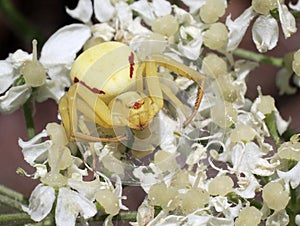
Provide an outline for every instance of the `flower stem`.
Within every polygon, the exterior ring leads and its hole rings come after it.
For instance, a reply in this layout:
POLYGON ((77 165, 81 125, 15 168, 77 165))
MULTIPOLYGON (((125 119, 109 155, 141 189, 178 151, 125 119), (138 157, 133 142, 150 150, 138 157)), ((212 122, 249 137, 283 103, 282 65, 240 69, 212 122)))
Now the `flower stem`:
POLYGON ((16 223, 16 221, 23 221, 23 223, 28 222, 32 222, 32 221, 29 215, 25 213, 16 213, 12 214, 0 214, 0 222, 14 222, 15 225, 16 223))
POLYGON ((0 195, 0 203, 4 205, 12 208, 16 210, 21 211, 23 212, 22 207, 22 203, 18 202, 20 201, 15 200, 3 195, 0 195))
MULTIPOLYGON (((133 211, 131 212, 121 212, 117 215, 112 218, 112 220, 130 221, 134 221, 136 220, 137 212, 133 211)), ((97 216, 89 220, 92 222, 103 222, 105 220, 108 215, 99 215, 101 216, 97 216)))
POLYGON ((2 17, 5 21, 10 27, 20 38, 22 40, 28 41, 33 39, 33 37, 40 37, 40 36, 37 31, 33 27, 15 7, 11 0, 0 0, 0 12, 2 12, 4 16, 2 17))
POLYGON ((282 67, 284 62, 282 58, 279 58, 268 56, 258 53, 253 52, 248 50, 238 48, 232 53, 235 55, 240 57, 258 62, 260 62, 270 64, 277 67, 282 67))
POLYGON ((22 202, 27 202, 27 198, 22 194, 16 191, 6 187, 2 185, 0 185, 0 194, 1 194, 15 200, 24 203, 22 202))
POLYGON ((34 123, 32 115, 33 115, 32 110, 32 101, 30 97, 25 103, 23 106, 24 117, 25 119, 27 131, 28 138, 30 139, 34 137, 36 133, 35 132, 34 123))

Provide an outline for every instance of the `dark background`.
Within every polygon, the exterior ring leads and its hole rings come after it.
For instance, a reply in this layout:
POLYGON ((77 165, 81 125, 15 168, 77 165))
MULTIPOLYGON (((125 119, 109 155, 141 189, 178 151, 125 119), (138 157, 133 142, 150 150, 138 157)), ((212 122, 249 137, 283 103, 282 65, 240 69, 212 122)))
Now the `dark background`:
MULTIPOLYGON (((14 27, 7 15, 0 8, 0 59, 5 59, 8 55, 8 53, 13 52, 20 48, 31 53, 31 40, 36 37, 40 48, 45 40, 54 32, 64 25, 76 22, 65 13, 65 6, 72 8, 76 7, 77 1, 57 0, 50 0, 46 1, 34 0, 29 1, 19 0, 0 0, 1 5, 5 2, 10 2, 16 7, 38 34, 32 36, 30 31, 25 24, 22 28, 14 27)), ((25 177, 20 176, 15 173, 18 166, 32 172, 23 159, 21 151, 17 143, 18 137, 26 140, 26 130, 22 110, 19 110, 10 115, 0 115, 0 184, 7 186, 25 194, 29 195, 37 182, 25 177)), ((268 94, 273 96, 276 100, 276 106, 280 111, 284 119, 292 118, 291 128, 299 132, 300 130, 300 119, 299 114, 300 98, 299 91, 294 96, 279 96, 278 91, 275 85, 275 75, 278 69, 271 66, 262 64, 260 68, 253 71, 249 77, 247 95, 253 100, 257 95, 257 85, 261 85, 263 94, 268 94)), ((57 104, 50 100, 36 105, 35 123, 37 133, 44 129, 47 123, 57 120, 57 104)), ((300 48, 299 31, 297 34, 286 40, 281 36, 279 46, 267 54, 280 57, 286 53, 300 48)), ((233 18, 240 14, 244 8, 249 6, 251 1, 231 0, 227 11, 231 13, 233 18)), ((252 50, 256 50, 251 39, 251 34, 248 30, 247 36, 242 43, 241 47, 252 50)), ((133 192, 134 196, 137 193, 133 192)))

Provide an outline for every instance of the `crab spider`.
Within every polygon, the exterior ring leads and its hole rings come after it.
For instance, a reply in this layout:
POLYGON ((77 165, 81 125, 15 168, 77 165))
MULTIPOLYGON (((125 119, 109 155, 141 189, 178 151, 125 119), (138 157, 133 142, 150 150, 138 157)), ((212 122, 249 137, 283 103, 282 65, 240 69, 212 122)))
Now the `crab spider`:
POLYGON ((138 62, 135 53, 126 45, 119 42, 106 42, 95 46, 83 52, 75 61, 72 67, 70 75, 74 83, 63 97, 59 100, 59 110, 67 135, 71 141, 78 140, 90 142, 116 142, 128 139, 127 135, 122 136, 108 137, 98 137, 78 131, 78 111, 86 119, 91 121, 104 128, 112 128, 115 126, 126 126, 136 131, 145 130, 156 115, 163 107, 163 95, 165 95, 177 105, 185 115, 186 119, 183 125, 184 127, 190 123, 199 108, 203 93, 205 77, 198 72, 164 55, 159 54, 148 56, 142 62, 138 62), (182 102, 179 100, 168 86, 160 81, 157 70, 158 66, 164 67, 177 74, 192 80, 198 84, 198 93, 192 113, 188 114, 182 102), (126 90, 135 81, 134 90, 126 90), (144 91, 146 86, 148 96, 144 91))

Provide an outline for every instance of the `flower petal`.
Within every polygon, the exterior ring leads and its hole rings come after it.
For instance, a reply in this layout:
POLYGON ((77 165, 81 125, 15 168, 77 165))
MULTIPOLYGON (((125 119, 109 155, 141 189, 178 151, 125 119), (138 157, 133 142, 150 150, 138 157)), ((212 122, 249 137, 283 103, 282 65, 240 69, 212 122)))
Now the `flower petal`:
POLYGON ((32 60, 32 54, 28 54, 28 53, 20 49, 18 50, 13 53, 9 54, 9 57, 5 60, 7 60, 7 62, 11 63, 14 68, 18 69, 24 62, 28 60, 32 60))
POLYGON ((142 16, 145 21, 148 25, 151 25, 151 23, 155 18, 155 17, 152 10, 151 6, 147 0, 141 0, 139 1, 135 1, 131 6, 131 8, 142 16))
POLYGON ((182 0, 183 3, 189 7, 189 12, 192 13, 196 12, 199 9, 205 4, 206 0, 182 0))
POLYGON ((91 35, 91 32, 89 27, 85 25, 81 24, 72 24, 63 27, 53 34, 47 41, 44 45, 41 52, 40 62, 45 65, 49 66, 55 64, 71 64, 76 57, 76 53, 80 50, 91 35))
POLYGON ((273 17, 269 16, 265 16, 261 15, 256 20, 253 26, 252 31, 252 37, 255 44, 259 52, 265 52, 274 48, 276 45, 278 41, 279 31, 278 27, 277 22, 273 17))
POLYGON ((0 94, 4 93, 7 89, 11 86, 15 79, 15 76, 13 72, 13 68, 11 64, 10 64, 4 60, 1 60, 0 63, 0 94))
POLYGON ((298 0, 296 4, 294 6, 291 1, 290 3, 289 1, 289 7, 294 10, 299 11, 300 11, 300 1, 298 0))
POLYGON ((78 193, 67 188, 64 187, 59 189, 56 208, 55 213, 55 220, 57 225, 60 226, 64 225, 65 226, 75 226, 76 219, 79 214, 85 219, 92 217, 97 213, 97 210, 94 204, 86 198, 78 193))
POLYGON ((9 114, 13 112, 22 106, 27 100, 30 97, 31 93, 31 88, 25 84, 20 86, 15 86, 11 88, 6 92, 4 96, 0 96, 0 112, 5 114, 9 114))
POLYGON ((48 140, 45 141, 41 143, 39 143, 40 139, 48 136, 48 135, 45 129, 42 132, 34 137, 30 140, 26 142, 19 138, 18 143, 21 148, 22 148, 22 152, 24 157, 24 160, 33 166, 38 163, 42 163, 47 160, 48 155, 48 151, 52 144, 52 141, 48 140))
POLYGON ((23 210, 29 214, 34 221, 40 221, 46 217, 50 212, 55 199, 55 191, 52 187, 46 186, 39 184, 33 191, 30 197, 29 201, 29 205, 30 206, 26 207, 23 206, 23 210))
POLYGON ((285 172, 278 170, 277 171, 278 176, 286 182, 284 183, 289 183, 293 189, 294 189, 299 186, 300 182, 299 171, 300 173, 300 162, 298 162, 292 169, 286 172, 285 172))
POLYGON ((94 10, 95 16, 99 22, 106 22, 113 18, 115 11, 114 7, 111 4, 110 0, 94 0, 94 10))
POLYGON ((86 23, 90 21, 93 12, 93 8, 91 0, 79 0, 78 4, 76 8, 72 10, 66 7, 66 12, 72 17, 76 19, 78 19, 84 23, 86 23))
POLYGON ((131 10, 129 6, 126 2, 118 2, 115 7, 116 9, 116 13, 121 25, 120 28, 124 30, 128 28, 133 22, 133 15, 131 10))
POLYGON ((110 41, 114 37, 115 29, 112 27, 107 23, 97 23, 92 26, 92 29, 93 37, 99 37, 103 39, 105 41, 110 41))
POLYGON ((297 30, 295 17, 290 13, 286 5, 284 4, 280 4, 278 1, 278 7, 279 17, 281 24, 281 25, 285 38, 287 38, 291 36, 291 34, 295 33, 297 30))
POLYGON ((229 15, 226 19, 226 27, 227 25, 229 31, 228 36, 227 51, 232 51, 237 48, 245 34, 246 31, 249 25, 255 14, 251 7, 250 7, 244 11, 240 16, 233 21, 231 19, 231 15, 229 15))
POLYGON ((171 6, 170 2, 169 2, 165 0, 153 0, 152 3, 154 10, 155 13, 158 17, 163 16, 170 14, 172 9, 171 6))
POLYGON ((288 94, 295 94, 297 90, 297 88, 292 86, 291 87, 290 80, 293 74, 293 71, 289 70, 286 68, 281 68, 276 75, 276 85, 279 89, 279 95, 288 94))

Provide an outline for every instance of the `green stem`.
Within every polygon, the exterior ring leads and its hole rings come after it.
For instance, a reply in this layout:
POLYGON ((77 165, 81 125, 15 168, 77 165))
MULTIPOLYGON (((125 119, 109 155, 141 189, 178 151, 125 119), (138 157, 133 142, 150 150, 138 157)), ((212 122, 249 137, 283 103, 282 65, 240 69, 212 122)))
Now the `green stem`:
POLYGON ((30 97, 25 103, 23 106, 24 117, 25 119, 27 131, 28 138, 30 139, 34 137, 36 133, 35 134, 35 129, 34 125, 32 109, 32 101, 30 97))
MULTIPOLYGON (((115 216, 114 216, 112 220, 117 220, 130 221, 134 221, 136 220, 137 212, 133 211, 131 212, 122 212, 115 216)), ((109 215, 99 215, 101 216, 97 216, 91 219, 92 222, 99 222, 97 221, 103 222, 106 218, 109 215)))
POLYGON ((6 187, 2 185, 0 185, 0 194, 1 194, 17 201, 22 202, 22 203, 27 202, 27 198, 23 195, 21 193, 17 192, 16 191, 6 187))
POLYGON ((20 201, 15 200, 3 195, 0 195, 0 203, 4 205, 12 208, 16 210, 21 211, 23 212, 22 205, 22 203, 18 202, 20 201))
POLYGON ((28 41, 33 39, 35 36, 35 38, 40 37, 40 36, 37 31, 33 27, 20 12, 16 9, 11 0, 0 0, 0 11, 3 15, 3 17, 2 17, 5 21, 20 38, 22 40, 28 41))
POLYGON ((251 51, 238 48, 232 53, 235 55, 240 57, 258 62, 262 62, 265 63, 270 64, 277 67, 282 67, 284 62, 282 58, 278 58, 264 55, 262 54, 256 53, 251 51))
MULTIPOLYGON (((17 223, 14 221, 20 221, 32 222, 32 221, 29 215, 25 213, 16 213, 12 214, 1 214, 0 217, 0 222, 14 222, 15 225, 17 223)), ((26 222, 22 222, 24 223, 26 222)))

